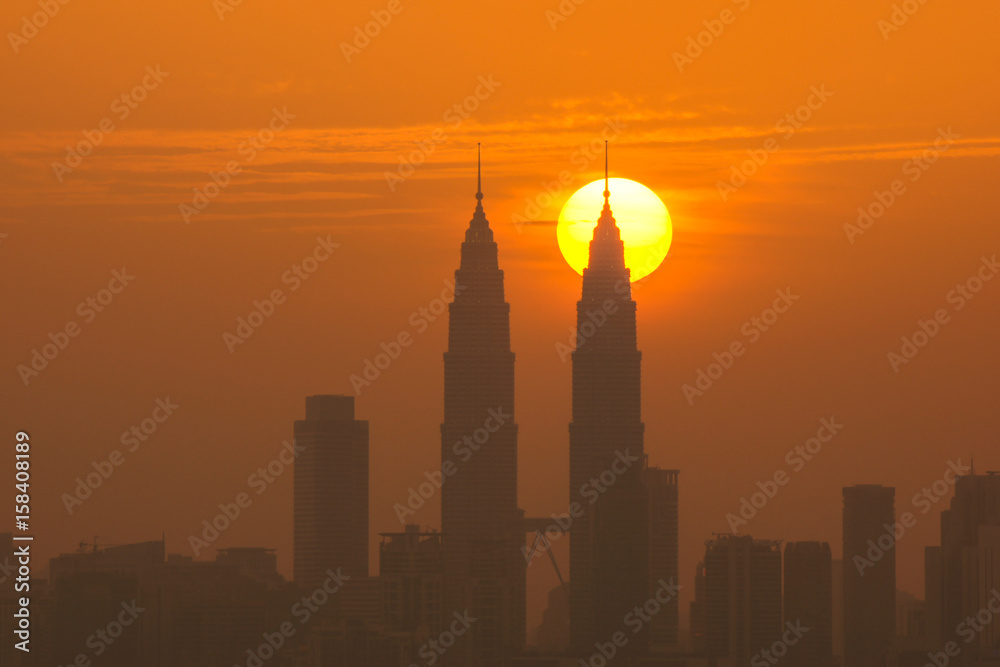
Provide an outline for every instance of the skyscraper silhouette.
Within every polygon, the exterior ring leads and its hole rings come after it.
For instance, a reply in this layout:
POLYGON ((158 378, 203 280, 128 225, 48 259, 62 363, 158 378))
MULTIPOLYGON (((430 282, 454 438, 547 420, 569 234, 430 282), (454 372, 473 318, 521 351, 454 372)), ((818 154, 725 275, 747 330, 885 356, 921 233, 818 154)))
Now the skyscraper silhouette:
POLYGON ((927 603, 936 602, 939 606, 933 615, 940 623, 937 633, 944 642, 953 641, 963 648, 961 654, 955 657, 953 665, 976 665, 996 662, 1000 640, 1000 620, 984 623, 987 616, 982 610, 997 607, 1000 588, 1000 473, 989 473, 985 475, 970 474, 958 476, 955 482, 955 495, 941 517, 941 546, 937 563, 929 562, 926 566, 929 570, 935 566, 939 590, 927 590, 927 603))
POLYGON ((478 620, 444 657, 448 664, 487 666, 498 664, 502 657, 522 648, 525 641, 525 564, 521 549, 525 542, 523 515, 517 505, 517 427, 514 420, 514 355, 510 347, 509 305, 504 298, 503 272, 498 265, 498 249, 482 205, 481 170, 480 166, 476 208, 461 247, 461 264, 455 275, 455 298, 449 307, 449 343, 444 358, 444 419, 441 429, 441 468, 447 479, 442 487, 442 534, 445 564, 444 595, 444 617, 467 610, 478 620))
POLYGON ((789 667, 827 667, 832 664, 833 655, 832 590, 832 558, 830 546, 825 542, 790 542, 785 546, 784 569, 784 618, 794 624, 798 622, 810 629, 795 646, 791 647, 785 661, 789 667))
POLYGON ((853 667, 877 667, 882 664, 884 654, 891 646, 895 636, 896 579, 895 574, 896 548, 885 537, 880 540, 894 524, 894 488, 875 485, 859 485, 843 489, 843 573, 844 595, 844 664, 853 667))
MULTIPOLYGON (((588 265, 583 272, 582 298, 577 305, 577 348, 572 354, 572 421, 570 425, 570 503, 581 503, 584 511, 570 529, 571 646, 584 655, 593 651, 595 642, 607 642, 617 632, 625 630, 625 616, 649 597, 648 564, 648 515, 643 480, 644 453, 640 401, 640 355, 636 339, 636 305, 631 296, 630 273, 624 262, 624 245, 610 206, 606 163, 604 205, 590 244, 588 265)), ((623 657, 643 652, 648 641, 648 625, 617 653, 623 657)))
MULTIPOLYGON (((645 470, 645 480, 649 503, 649 584, 651 593, 661 586, 660 581, 679 583, 678 494, 678 483, 679 471, 650 467, 645 470)), ((679 603, 676 596, 651 618, 649 640, 650 646, 659 649, 674 648, 678 646, 679 618, 679 603)))
POLYGON ((379 574, 382 596, 382 616, 387 629, 392 632, 414 632, 421 636, 429 636, 440 631, 443 623, 441 592, 441 585, 443 574, 443 562, 440 533, 421 533, 418 525, 406 525, 404 533, 381 533, 379 574))
POLYGON ((780 639, 782 635, 782 608, 781 553, 780 542, 726 534, 706 543, 704 561, 704 616, 705 650, 710 658, 731 659, 735 665, 749 665, 753 656, 780 639))
POLYGON ((295 445, 301 449, 294 463, 294 577, 296 585, 315 588, 328 578, 327 570, 342 568, 342 572, 356 581, 368 576, 369 512, 369 459, 368 422, 355 419, 353 396, 331 396, 317 395, 306 398, 306 419, 294 422, 295 445))

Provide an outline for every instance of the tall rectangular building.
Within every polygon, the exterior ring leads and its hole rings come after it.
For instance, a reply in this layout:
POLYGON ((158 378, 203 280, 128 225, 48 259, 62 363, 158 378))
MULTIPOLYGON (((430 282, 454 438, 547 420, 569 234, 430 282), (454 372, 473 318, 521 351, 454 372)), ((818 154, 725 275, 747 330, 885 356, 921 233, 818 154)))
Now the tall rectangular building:
POLYGON ((890 535, 895 522, 894 505, 894 488, 875 485, 858 485, 843 489, 844 664, 854 667, 880 667, 886 653, 892 646, 895 635, 896 587, 896 546, 885 537, 888 529, 890 535))
POLYGON ((709 658, 728 659, 739 665, 749 664, 753 656, 782 638, 782 614, 781 547, 779 541, 755 540, 749 536, 738 536, 726 534, 706 543, 704 561, 704 619, 705 649, 709 658))
POLYGON ((306 418, 294 423, 295 444, 300 450, 294 464, 294 580, 299 586, 310 588, 322 584, 328 577, 327 571, 341 568, 343 574, 358 580, 368 576, 369 539, 369 423, 355 418, 354 396, 318 395, 306 398, 306 418))
POLYGON ((790 542, 785 545, 784 566, 784 618, 793 624, 799 623, 810 630, 789 650, 785 663, 791 667, 830 667, 833 659, 833 623, 832 556, 829 544, 825 542, 790 542))
MULTIPOLYGON (((649 596, 661 587, 660 581, 678 584, 678 545, 678 470, 666 470, 658 468, 646 468, 645 473, 649 520, 649 596)), ((676 595, 650 620, 649 647, 659 649, 676 648, 678 644, 679 603, 676 595)))
MULTIPOLYGON (((928 613, 928 617, 940 616, 940 631, 942 642, 955 641, 963 651, 953 660, 956 665, 977 665, 997 660, 1000 643, 1000 622, 983 623, 983 619, 993 615, 990 607, 997 608, 996 591, 1000 591, 1000 472, 983 475, 969 474, 955 478, 955 491, 948 510, 942 513, 939 574, 941 578, 939 612, 928 613)), ((929 594, 928 603, 933 600, 929 594)))
POLYGON ((444 618, 467 611, 477 620, 443 657, 445 664, 491 666, 523 648, 526 639, 525 584, 526 565, 521 550, 525 543, 524 515, 518 508, 517 428, 514 409, 514 356, 510 344, 509 306, 504 296, 504 274, 498 264, 498 247, 482 207, 481 177, 476 208, 462 243, 460 265, 455 274, 455 299, 449 306, 448 348, 444 355, 444 418, 441 428, 441 469, 448 477, 441 491, 442 533, 444 557, 444 618))
MULTIPOLYGON (((593 653, 597 643, 610 641, 617 632, 629 632, 624 618, 649 598, 649 523, 644 481, 644 425, 641 419, 641 354, 637 347, 636 304, 631 295, 630 272, 624 261, 624 245, 609 203, 610 193, 606 176, 605 201, 590 242, 588 266, 584 269, 581 300, 577 303, 577 345, 572 354, 572 420, 569 427, 570 507, 581 506, 582 514, 574 519, 570 532, 570 615, 571 645, 575 652, 586 657, 593 653)), ((645 652, 648 646, 648 624, 615 654, 617 662, 645 652)))
MULTIPOLYGON (((418 525, 406 525, 404 533, 381 533, 379 576, 381 588, 383 624, 391 632, 407 632, 423 638, 440 631, 444 621, 442 602, 443 563, 441 534, 436 532, 420 532, 418 525)), ((411 659, 418 659, 415 654, 411 659)))

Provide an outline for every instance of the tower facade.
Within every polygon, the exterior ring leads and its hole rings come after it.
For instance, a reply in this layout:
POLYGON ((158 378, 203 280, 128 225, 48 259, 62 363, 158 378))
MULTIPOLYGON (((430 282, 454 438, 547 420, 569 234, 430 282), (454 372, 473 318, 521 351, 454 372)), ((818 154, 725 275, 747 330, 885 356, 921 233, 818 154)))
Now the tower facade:
POLYGON ((294 465, 294 577, 296 584, 305 587, 319 587, 328 577, 327 570, 342 569, 342 573, 358 581, 368 575, 369 539, 369 456, 368 421, 355 420, 353 396, 318 396, 306 397, 306 419, 296 421, 294 426, 295 444, 301 448, 294 465))
POLYGON ((476 208, 462 244, 460 268, 455 272, 455 298, 449 307, 449 341, 444 357, 444 420, 441 427, 441 461, 446 480, 442 487, 442 532, 445 568, 444 589, 444 617, 468 610, 477 620, 443 659, 451 664, 497 665, 504 657, 522 648, 525 642, 525 561, 521 551, 525 541, 523 514, 517 506, 517 427, 514 420, 514 355, 510 346, 509 305, 505 300, 503 274, 498 265, 498 248, 482 207, 481 177, 476 208))
POLYGON ((953 665, 979 665, 995 660, 1000 642, 1000 622, 982 623, 983 609, 996 609, 1000 603, 1000 496, 1000 473, 992 472, 985 475, 971 473, 956 476, 954 496, 948 509, 941 514, 941 544, 936 563, 929 563, 940 582, 938 594, 927 595, 928 606, 935 601, 939 607, 928 618, 938 618, 938 634, 944 642, 953 641, 962 647, 962 653, 954 659, 953 665), (968 619, 979 617, 974 636, 970 636, 968 619))
MULTIPOLYGON (((646 486, 649 503, 649 583, 650 595, 660 587, 660 581, 677 583, 679 579, 678 500, 678 470, 668 470, 652 467, 645 470, 646 486)), ((679 603, 675 595, 650 621, 649 643, 651 648, 665 649, 678 647, 679 603)))
POLYGON ((760 651, 772 645, 782 634, 782 608, 781 553, 780 542, 726 534, 706 543, 704 562, 704 615, 705 651, 710 658, 729 659, 736 665, 748 665, 760 651))
POLYGON ((589 248, 589 262, 583 273, 582 299, 577 303, 577 348, 572 354, 572 421, 570 425, 570 507, 576 502, 583 510, 570 527, 571 644, 574 651, 587 656, 595 650, 595 643, 610 641, 615 633, 625 631, 631 639, 616 655, 622 658, 643 653, 648 643, 648 623, 635 635, 625 625, 626 615, 649 598, 648 506, 643 481, 644 453, 640 401, 640 355, 636 339, 636 305, 631 296, 630 273, 624 262, 624 248, 619 230, 611 210, 606 175, 605 202, 589 248))
POLYGON ((844 664, 856 667, 880 667, 886 651, 890 649, 895 637, 896 587, 895 567, 896 551, 894 546, 884 551, 878 560, 868 560, 872 542, 877 546, 881 538, 894 525, 894 488, 875 485, 859 485, 843 489, 843 574, 844 596, 844 664))

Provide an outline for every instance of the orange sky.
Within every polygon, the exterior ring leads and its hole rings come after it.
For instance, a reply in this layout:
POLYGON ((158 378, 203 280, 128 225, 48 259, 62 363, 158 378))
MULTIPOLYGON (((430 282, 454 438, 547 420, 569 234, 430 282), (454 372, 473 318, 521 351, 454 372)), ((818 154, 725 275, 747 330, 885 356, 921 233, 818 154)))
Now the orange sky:
MULTIPOLYGON (((457 266, 460 241, 473 209, 475 143, 484 143, 484 204, 501 249, 516 352, 522 507, 535 516, 566 508, 570 371, 555 346, 568 341, 581 282, 559 255, 553 222, 572 191, 600 175, 600 158, 581 150, 611 137, 611 175, 641 181, 661 195, 674 221, 674 242, 668 261, 636 290, 650 464, 681 469, 681 577, 687 600, 702 545, 757 483, 788 467, 783 456, 834 415, 845 427, 744 529, 755 537, 828 540, 840 552, 840 487, 865 481, 897 486, 897 511, 912 510, 911 495, 941 477, 950 460, 996 469, 996 329, 1000 280, 990 281, 961 310, 947 295, 1000 249, 995 181, 1000 153, 997 2, 926 2, 896 30, 888 31, 893 2, 711 1, 625 4, 589 0, 552 26, 556 0, 477 3, 400 1, 386 26, 348 62, 341 44, 391 3, 244 2, 219 16, 212 0, 68 2, 28 39, 21 18, 41 11, 37 2, 14 0, 0 12, 8 49, 0 57, 0 272, 4 307, 0 399, 3 433, 30 430, 35 447, 34 509, 40 550, 51 556, 94 536, 119 544, 167 535, 169 551, 189 553, 186 537, 247 485, 247 476, 276 457, 310 393, 350 393, 349 377, 439 294, 457 266), (71 516, 59 498, 167 395, 181 407, 71 516), (221 336, 277 287, 288 300, 232 354, 221 336), (745 342, 746 353, 691 406, 680 389, 735 341, 745 342), (886 355, 942 307, 951 318, 910 363, 893 372, 886 355), (25 385, 16 369, 71 320, 82 329, 44 370, 25 385), (341 246, 294 292, 281 277, 328 236, 341 246), (850 243, 844 228, 898 179, 903 189, 883 216, 850 243), (741 330, 787 287, 801 298, 754 342, 741 330), (90 321, 76 308, 124 267, 136 278, 90 321), (188 223, 180 208, 231 162, 240 170, 188 223), (718 186, 751 154, 768 157, 725 201, 718 186), (433 147, 408 179, 386 183, 418 143, 433 147), (67 172, 67 147, 100 135, 100 145, 67 172), (950 130, 949 148, 924 170, 912 161, 950 130), (718 32, 689 63, 674 56, 711 27, 718 32), (782 121, 812 100, 806 121, 782 121)), ((438 464, 445 320, 437 320, 357 399, 360 416, 371 420, 371 533, 400 529, 391 507, 438 464)), ((279 478, 213 546, 265 545, 279 548, 281 569, 290 574, 291 474, 279 478)), ((935 540, 942 500, 899 545, 899 587, 921 594, 923 546, 935 540)), ((532 624, 540 618, 540 594, 556 583, 547 563, 531 568, 532 624)), ((438 526, 436 497, 414 519, 438 526)))

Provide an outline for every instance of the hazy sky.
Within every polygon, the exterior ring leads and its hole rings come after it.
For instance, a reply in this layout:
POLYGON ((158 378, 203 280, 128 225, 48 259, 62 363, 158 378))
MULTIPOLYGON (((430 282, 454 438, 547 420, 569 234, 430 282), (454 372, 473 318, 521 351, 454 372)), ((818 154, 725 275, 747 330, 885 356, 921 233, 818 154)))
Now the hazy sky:
MULTIPOLYGON (((955 293, 998 252, 998 3, 988 1, 905 3, 912 16, 888 0, 827 3, 746 0, 646 3, 545 1, 275 3, 68 1, 35 32, 23 19, 41 11, 37 2, 11 0, 0 12, 7 51, 0 56, 0 276, 3 294, 0 399, 3 434, 29 430, 34 444, 33 514, 42 555, 73 551, 80 540, 125 543, 167 536, 168 551, 192 554, 187 538, 242 491, 254 502, 212 546, 272 546, 285 573, 291 575, 291 470, 264 486, 247 478, 277 457, 311 393, 352 393, 350 378, 404 330, 415 340, 357 399, 359 417, 371 420, 372 572, 376 572, 376 532, 401 530, 392 507, 438 466, 446 318, 417 325, 457 269, 460 242, 475 205, 475 143, 483 142, 485 207, 501 250, 517 364, 521 506, 534 517, 566 510, 571 373, 556 347, 568 341, 582 282, 558 254, 553 221, 571 192, 600 176, 601 159, 587 147, 611 138, 611 175, 641 181, 660 195, 674 219, 674 243, 667 261, 635 290, 643 365, 643 411, 650 464, 681 470, 681 581, 690 600, 693 570, 711 533, 729 530, 725 516, 780 469, 791 479, 741 531, 763 538, 828 540, 839 555, 842 486, 858 483, 895 485, 897 512, 916 510, 919 523, 899 542, 899 587, 922 593, 922 547, 937 540, 941 500, 922 515, 910 498, 975 453, 977 470, 1000 468, 996 455, 999 278, 955 293), (61 497, 117 449, 124 460, 71 515, 61 497), (747 350, 701 395, 688 400, 682 389, 737 340, 747 350), (227 345, 224 335, 278 288, 284 300, 245 343, 227 345), (815 434, 823 417, 844 424, 833 440, 799 470, 784 457, 815 434), (179 406, 132 452, 119 439, 167 397, 179 406), (943 324, 909 362, 894 369, 888 357, 941 308, 943 324), (778 289, 799 297, 765 332, 751 321, 774 303, 778 289), (20 373, 51 335, 66 344, 37 376, 20 373), (377 17, 386 23, 366 44, 356 34, 377 17), (292 267, 319 254, 315 272, 301 279, 292 267), (855 231, 860 206, 877 215, 855 231)), ((529 571, 532 625, 539 620, 542 596, 556 581, 549 564, 538 559, 529 571)), ((436 495, 413 520, 438 527, 436 495)), ((555 553, 568 572, 566 544, 555 553)))

